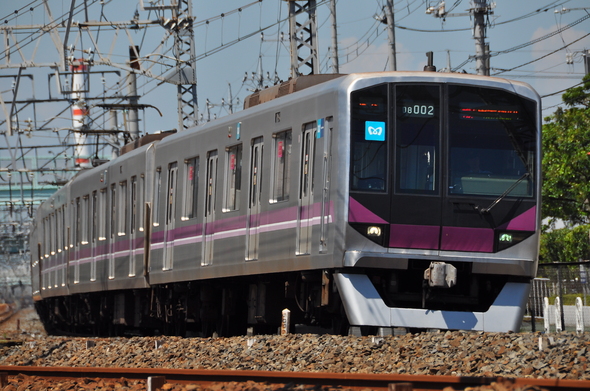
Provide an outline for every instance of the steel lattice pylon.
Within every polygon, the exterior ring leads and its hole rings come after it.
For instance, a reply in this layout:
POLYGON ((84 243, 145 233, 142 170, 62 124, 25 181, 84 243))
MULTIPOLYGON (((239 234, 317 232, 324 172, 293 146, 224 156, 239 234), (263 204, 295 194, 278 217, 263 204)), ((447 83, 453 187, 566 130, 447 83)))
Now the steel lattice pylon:
POLYGON ((316 6, 316 0, 299 1, 295 0, 289 0, 289 23, 291 54, 291 77, 296 77, 302 75, 319 74, 319 63, 318 58, 317 35, 316 6), (306 68, 307 72, 302 69, 306 68))
POLYGON ((193 25, 194 18, 192 14, 192 0, 181 0, 176 4, 173 0, 171 5, 159 5, 143 6, 144 10, 161 9, 170 9, 172 12, 172 17, 164 22, 163 26, 171 31, 174 35, 174 56, 176 60, 176 67, 172 74, 168 76, 168 81, 177 85, 178 111, 178 118, 179 130, 187 129, 198 124, 198 114, 196 73, 195 48, 193 25))
POLYGON ((197 102, 195 58, 195 46, 193 29, 192 24, 193 19, 192 12, 192 0, 179 0, 178 16, 179 20, 187 21, 184 28, 177 30, 175 37, 175 55, 177 62, 177 70, 182 77, 177 91, 178 103, 179 126, 182 125, 182 130, 197 125, 197 119, 198 107, 197 102))

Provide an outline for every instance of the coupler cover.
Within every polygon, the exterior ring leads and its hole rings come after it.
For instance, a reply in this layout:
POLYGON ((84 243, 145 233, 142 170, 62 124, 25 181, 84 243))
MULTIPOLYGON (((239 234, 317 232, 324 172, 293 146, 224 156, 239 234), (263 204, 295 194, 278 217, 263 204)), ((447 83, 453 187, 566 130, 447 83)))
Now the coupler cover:
POLYGON ((442 262, 431 262, 428 269, 424 270, 424 279, 427 280, 430 287, 435 287, 450 288, 456 285, 457 277, 457 270, 453 265, 442 262))

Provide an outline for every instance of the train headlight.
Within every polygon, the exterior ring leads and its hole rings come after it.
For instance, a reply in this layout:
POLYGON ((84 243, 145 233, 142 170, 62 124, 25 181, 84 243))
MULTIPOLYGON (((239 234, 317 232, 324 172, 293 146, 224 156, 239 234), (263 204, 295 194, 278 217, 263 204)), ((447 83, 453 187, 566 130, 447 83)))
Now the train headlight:
POLYGON ((517 244, 521 242, 530 236, 535 232, 531 231, 498 231, 496 234, 496 247, 497 251, 501 251, 517 244))
POLYGON ((352 227, 366 238, 381 246, 387 246, 389 239, 389 234, 388 225, 384 224, 353 223, 350 223, 351 228, 352 227))
POLYGON ((367 229, 367 236, 370 237, 374 237, 376 238, 381 237, 382 233, 382 231, 380 227, 376 226, 369 226, 367 229))

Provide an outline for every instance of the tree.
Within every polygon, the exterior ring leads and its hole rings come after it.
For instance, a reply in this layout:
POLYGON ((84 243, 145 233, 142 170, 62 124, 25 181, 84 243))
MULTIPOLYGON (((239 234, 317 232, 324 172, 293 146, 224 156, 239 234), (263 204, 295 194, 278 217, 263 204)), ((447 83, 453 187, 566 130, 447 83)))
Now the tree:
POLYGON ((563 220, 567 226, 572 227, 576 225, 590 223, 590 155, 590 90, 590 75, 586 75, 581 86, 569 89, 563 94, 562 98, 567 107, 566 109, 558 108, 555 113, 545 119, 546 123, 543 127, 543 190, 543 202, 542 211, 543 217, 549 217, 551 221, 558 219, 563 220))
POLYGON ((541 241, 539 258, 541 263, 547 263, 560 262, 565 263, 579 260, 580 259, 588 259, 590 254, 590 243, 589 239, 590 225, 579 225, 572 228, 557 229, 542 234, 541 241))

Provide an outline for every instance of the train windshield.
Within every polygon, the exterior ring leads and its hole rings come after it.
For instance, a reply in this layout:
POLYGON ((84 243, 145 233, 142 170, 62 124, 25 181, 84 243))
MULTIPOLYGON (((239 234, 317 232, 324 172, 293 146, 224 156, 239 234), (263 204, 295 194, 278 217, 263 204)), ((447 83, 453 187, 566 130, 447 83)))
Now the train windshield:
POLYGON ((534 193, 534 179, 536 127, 535 102, 512 93, 496 89, 462 85, 420 84, 381 84, 351 93, 351 190, 375 193, 393 193, 401 195, 463 195, 481 197, 532 197, 534 193))
POLYGON ((351 125, 352 132, 351 169, 351 189, 373 192, 385 192, 387 185, 388 163, 388 145, 389 139, 387 135, 389 131, 388 120, 388 86, 384 84, 353 93, 351 125))
POLYGON ((536 119, 534 115, 535 109, 533 102, 503 91, 469 86, 451 85, 448 89, 448 93, 449 193, 471 195, 532 197, 534 188, 532 175, 535 159, 535 131, 536 119))

